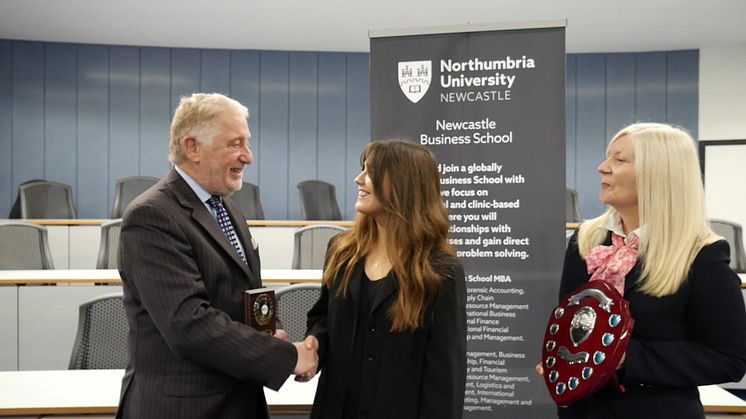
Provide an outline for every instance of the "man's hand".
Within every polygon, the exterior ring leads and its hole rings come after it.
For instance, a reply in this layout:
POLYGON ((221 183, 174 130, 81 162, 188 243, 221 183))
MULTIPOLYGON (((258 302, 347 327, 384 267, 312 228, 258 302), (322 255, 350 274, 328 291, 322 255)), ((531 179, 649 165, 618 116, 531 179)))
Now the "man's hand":
POLYGON ((314 377, 317 371, 319 362, 318 353, 319 343, 316 337, 310 334, 303 342, 298 342, 294 343, 298 352, 298 363, 294 372, 296 375, 295 380, 302 382, 308 381, 314 377), (301 351, 305 352, 309 352, 313 354, 313 365, 308 368, 304 369, 301 366, 301 351))
POLYGON ((281 329, 276 329, 275 334, 274 332, 274 337, 280 339, 284 341, 289 341, 289 335, 285 330, 281 329))

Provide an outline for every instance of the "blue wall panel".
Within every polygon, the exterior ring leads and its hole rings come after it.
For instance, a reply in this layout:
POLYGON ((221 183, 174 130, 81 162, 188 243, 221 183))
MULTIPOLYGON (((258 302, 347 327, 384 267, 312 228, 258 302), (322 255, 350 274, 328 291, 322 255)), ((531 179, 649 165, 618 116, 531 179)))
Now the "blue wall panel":
POLYGON ((320 54, 318 76, 318 160, 317 169, 318 179, 331 183, 336 186, 338 203, 344 215, 348 202, 344 201, 344 191, 353 180, 346 176, 345 160, 347 143, 346 120, 347 107, 346 102, 346 82, 347 78, 346 63, 346 55, 342 53, 330 53, 328 54, 320 54))
POLYGON ((635 101, 635 59, 634 54, 615 54, 607 56, 606 62, 606 114, 607 118, 606 123, 606 142, 622 128, 632 123, 636 122, 635 101))
MULTIPOLYGON (((259 107, 259 88, 260 82, 259 73, 260 53, 253 51, 231 51, 231 97, 243 104, 249 109, 249 129, 252 137, 250 140, 250 148, 257 158, 259 150, 259 144, 258 135, 260 130, 259 107)), ((244 169, 244 181, 259 185, 258 179, 259 175, 258 164, 254 163, 244 169)), ((266 195, 260 188, 260 196, 264 196, 261 201, 267 200, 266 195)))
MULTIPOLYGON (((168 170, 168 137, 171 117, 181 95, 207 90, 228 93, 250 109, 251 146, 257 161, 245 170, 244 179, 260 186, 267 219, 299 218, 296 182, 312 177, 334 183, 344 218, 353 219, 357 189, 352 180, 359 172, 359 154, 370 139, 368 53, 290 53, 286 52, 97 46, 0 40, 0 216, 7 213, 22 181, 44 177, 73 185, 81 217, 108 218, 112 203, 114 184, 118 178, 136 175, 163 176, 168 170)), ((608 139, 621 127, 634 121, 651 120, 675 123, 697 134, 698 84, 698 51, 612 54, 572 54, 567 56, 566 103, 567 121, 567 186, 578 190, 583 217, 597 216, 604 208, 598 201, 598 175, 595 169, 603 157, 608 139)))
POLYGON ((170 89, 171 71, 170 64, 170 50, 162 48, 141 48, 140 119, 140 170, 142 175, 161 177, 166 174, 170 166, 167 159, 168 153, 169 131, 171 118, 170 89))
POLYGON ((45 178, 44 113, 44 45, 40 43, 24 42, 14 42, 12 53, 12 123, 13 135, 11 144, 13 164, 12 183, 13 190, 17 190, 20 183, 33 179, 45 178))
POLYGON ((202 52, 201 71, 201 80, 200 91, 210 93, 220 93, 226 95, 230 95, 230 55, 229 51, 223 50, 205 50, 202 52))
POLYGON ((603 207, 598 201, 598 193, 600 189, 600 183, 596 168, 605 154, 606 122, 605 107, 606 65, 605 54, 588 54, 577 57, 577 100, 576 116, 577 120, 576 177, 576 189, 579 195, 585 196, 592 195, 595 199, 581 199, 580 206, 580 212, 582 216, 587 218, 589 214, 601 214, 603 207))
POLYGON ((78 66, 78 59, 77 46, 69 44, 48 44, 45 48, 45 131, 46 135, 45 148, 45 172, 47 178, 75 187, 77 170, 77 102, 78 88, 77 84, 78 66))
POLYGON ((201 75, 201 59, 202 55, 200 50, 192 49, 173 49, 171 53, 171 107, 169 113, 171 116, 177 107, 182 96, 188 96, 193 93, 202 91, 200 87, 201 75))
POLYGON ((139 116, 140 102, 140 49, 133 47, 112 47, 109 54, 110 66, 109 91, 109 185, 107 202, 110 208, 113 204, 116 182, 121 178, 140 175, 140 151, 139 128, 140 120, 139 116))
POLYGON ((261 59, 260 70, 261 79, 259 108, 262 110, 259 116, 260 124, 258 135, 260 145, 256 163, 259 169, 259 185, 266 197, 272 196, 269 200, 262 199, 266 219, 286 219, 288 212, 287 194, 289 189, 288 176, 288 96, 289 54, 281 52, 264 52, 261 59), (271 195, 267 194, 271 190, 271 195))
POLYGON ((577 60, 577 56, 568 55, 566 59, 566 96, 565 100, 566 118, 566 183, 569 187, 574 188, 576 181, 576 132, 576 100, 577 60))
POLYGON ((679 52, 672 52, 667 54, 667 80, 666 91, 667 115, 666 120, 682 127, 689 131, 696 140, 698 136, 698 81, 699 75, 698 68, 699 56, 698 51, 683 51, 679 52))
POLYGON ((647 53, 637 54, 636 66, 637 84, 637 92, 636 109, 638 120, 646 122, 660 122, 666 120, 666 54, 661 52, 647 53))
POLYGON ((370 141, 370 96, 369 67, 369 54, 350 54, 347 58, 347 129, 346 182, 342 188, 337 187, 337 196, 340 200, 340 207, 343 212, 343 218, 353 219, 355 214, 354 207, 357 196, 357 187, 352 180, 360 171, 359 157, 362 150, 370 141), (347 191, 343 194, 339 192, 347 191))
POLYGON ((12 171, 13 165, 11 144, 12 140, 12 53, 11 41, 0 41, 0 217, 6 217, 9 211, 16 194, 14 191, 12 183, 12 171))
POLYGON ((100 214, 108 214, 111 206, 108 200, 108 159, 109 155, 108 142, 109 125, 108 93, 109 65, 108 48, 103 46, 81 46, 78 50, 78 99, 77 103, 78 121, 77 154, 77 183, 74 188, 79 218, 95 218, 100 214))
POLYGON ((302 181, 317 178, 318 146, 317 142, 318 134, 318 53, 291 53, 289 59, 289 106, 288 177, 287 198, 289 219, 302 219, 297 184, 302 181))

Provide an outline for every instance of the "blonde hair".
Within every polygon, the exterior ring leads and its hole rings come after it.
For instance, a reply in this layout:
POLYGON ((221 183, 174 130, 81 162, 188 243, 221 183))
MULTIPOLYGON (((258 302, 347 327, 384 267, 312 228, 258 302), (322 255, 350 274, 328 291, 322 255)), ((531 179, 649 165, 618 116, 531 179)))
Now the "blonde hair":
MULTIPOLYGON (((421 325, 426 307, 435 296, 440 282, 452 275, 448 270, 456 253, 447 241, 448 227, 448 216, 440 195, 440 180, 434 155, 427 149, 414 143, 398 140, 382 140, 370 143, 362 152, 361 160, 366 166, 377 197, 387 213, 386 246, 398 286, 398 296, 388 315, 392 322, 391 331, 412 331, 421 325)), ((355 267, 364 258, 379 238, 375 221, 369 216, 359 213, 351 230, 340 235, 330 249, 323 277, 324 284, 331 287, 341 271, 343 275, 338 290, 339 295, 345 296, 355 267)))
MULTIPOLYGON (((674 294, 686 280, 692 263, 702 247, 720 239, 710 228, 706 217, 703 188, 696 149, 693 138, 681 129, 658 123, 637 123, 624 128, 613 137, 608 147, 625 135, 632 141, 634 152, 637 195, 640 227, 645 231, 641 234, 638 255, 643 267, 640 279, 639 291, 652 296, 659 297, 674 294)), ((592 248, 602 243, 608 235, 607 227, 610 218, 619 216, 611 206, 604 214, 581 225, 578 236, 579 253, 584 258, 592 248)))
POLYGON ((208 145, 212 140, 215 134, 213 121, 219 116, 225 113, 232 112, 247 118, 249 114, 248 109, 237 101, 221 94, 215 93, 195 93, 188 97, 181 97, 179 105, 175 111, 170 130, 169 159, 173 165, 182 163, 186 158, 183 147, 183 141, 185 137, 195 137, 202 145, 208 145))

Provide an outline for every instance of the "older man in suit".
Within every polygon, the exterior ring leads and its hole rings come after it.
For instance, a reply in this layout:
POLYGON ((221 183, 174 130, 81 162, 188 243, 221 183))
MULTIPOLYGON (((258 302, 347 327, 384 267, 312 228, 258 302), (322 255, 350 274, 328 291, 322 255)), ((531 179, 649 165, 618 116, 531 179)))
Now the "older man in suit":
POLYGON ((124 290, 124 301, 129 323, 129 360, 123 381, 118 418, 268 418, 263 386, 278 389, 291 373, 302 374, 315 369, 318 359, 314 350, 299 343, 286 343, 287 334, 279 330, 274 337, 243 324, 243 290, 261 287, 260 261, 244 218, 228 196, 242 187, 243 168, 254 160, 249 145, 248 110, 237 101, 218 94, 195 94, 182 100, 175 113, 171 128, 169 158, 175 167, 166 177, 131 203, 124 216, 121 233, 120 269, 124 290))

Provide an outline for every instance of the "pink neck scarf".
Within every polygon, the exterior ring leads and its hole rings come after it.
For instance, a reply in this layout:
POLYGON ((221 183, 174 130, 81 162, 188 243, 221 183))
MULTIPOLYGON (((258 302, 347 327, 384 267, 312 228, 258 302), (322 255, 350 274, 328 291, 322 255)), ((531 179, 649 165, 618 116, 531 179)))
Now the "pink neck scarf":
POLYGON ((637 262, 637 251, 639 244, 639 238, 634 234, 630 243, 625 245, 624 237, 612 232, 612 246, 599 245, 590 250, 586 258, 587 272, 592 275, 590 280, 602 280, 606 281, 616 288, 623 297, 624 294, 624 287, 625 277, 637 262))

